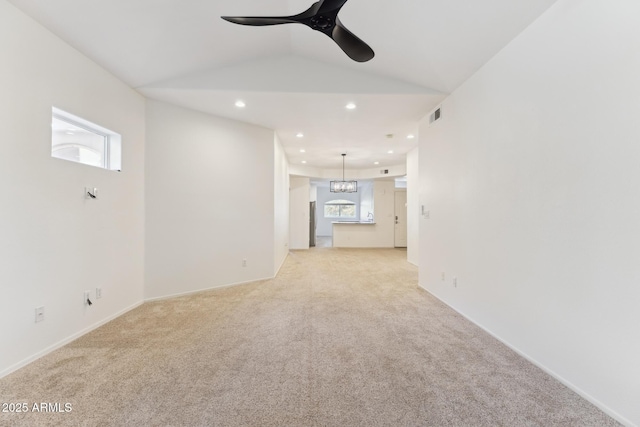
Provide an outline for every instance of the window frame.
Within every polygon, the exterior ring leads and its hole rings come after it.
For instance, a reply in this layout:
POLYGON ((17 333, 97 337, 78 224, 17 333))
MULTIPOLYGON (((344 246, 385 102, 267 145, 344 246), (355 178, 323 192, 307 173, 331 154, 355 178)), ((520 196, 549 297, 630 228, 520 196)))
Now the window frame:
POLYGON ((329 200, 323 204, 323 212, 324 218, 331 218, 336 219, 334 218, 357 219, 357 204, 352 201, 344 199, 336 199, 334 200, 329 200), (327 215, 327 206, 338 206, 338 215, 327 215), (354 211, 353 216, 342 215, 342 207, 353 207, 354 211))
MULTIPOLYGON (((55 139, 53 128, 51 135, 51 154, 52 158, 69 161, 89 166, 96 167, 108 170, 121 170, 121 135, 94 123, 75 115, 52 106, 52 111, 51 118, 75 127, 103 138, 103 145, 102 164, 99 165, 53 156, 56 147, 67 145, 72 146, 72 143, 54 145, 55 139), (118 149, 118 157, 115 156, 116 145, 118 149)), ((85 147, 91 148, 86 145, 80 144, 74 144, 80 147, 85 147)))

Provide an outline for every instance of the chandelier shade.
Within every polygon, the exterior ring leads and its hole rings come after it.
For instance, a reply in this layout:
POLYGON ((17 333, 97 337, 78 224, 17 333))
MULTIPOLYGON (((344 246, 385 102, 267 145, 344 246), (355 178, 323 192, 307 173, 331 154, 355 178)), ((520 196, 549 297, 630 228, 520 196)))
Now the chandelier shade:
POLYGON ((348 193, 357 192, 357 181, 330 181, 330 191, 336 193, 348 193))
POLYGON ((330 181, 330 192, 339 193, 352 193, 357 192, 357 181, 353 180, 349 181, 345 181, 344 176, 344 165, 346 153, 342 154, 343 161, 342 170, 343 172, 342 177, 342 181, 330 181))

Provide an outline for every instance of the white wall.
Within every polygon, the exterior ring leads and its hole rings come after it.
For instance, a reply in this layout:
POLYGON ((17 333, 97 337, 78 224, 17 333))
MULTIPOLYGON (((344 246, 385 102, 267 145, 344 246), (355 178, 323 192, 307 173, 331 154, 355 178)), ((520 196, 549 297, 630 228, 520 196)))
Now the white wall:
POLYGON ((416 148, 407 153, 407 258, 409 262, 415 265, 419 265, 419 228, 421 215, 420 206, 420 186, 419 163, 419 148, 416 148))
POLYGON ((290 177, 290 190, 289 194, 290 208, 290 249, 309 249, 310 199, 310 195, 311 191, 309 178, 303 177, 290 177))
POLYGON ((317 201, 317 192, 318 188, 317 185, 313 184, 311 184, 310 187, 310 195, 309 193, 310 202, 314 202, 317 201))
MULTIPOLYGON (((274 241, 282 243, 283 237, 274 238, 274 174, 275 148, 273 131, 259 127, 213 116, 150 100, 147 104, 147 137, 146 206, 148 214, 146 220, 146 281, 145 294, 147 298, 164 297, 227 285, 274 277, 274 241), (247 260, 247 267, 242 265, 243 258, 247 260)), ((282 173, 283 164, 277 173, 282 173)))
MULTIPOLYGON (((369 169, 346 169, 344 173, 347 178, 360 181, 362 180, 379 179, 397 177, 401 177, 406 175, 406 162, 400 165, 384 166, 379 166, 369 169), (379 172, 383 169, 388 170, 388 174, 382 174, 379 172)), ((343 173, 342 169, 327 169, 317 168, 310 166, 298 164, 290 164, 289 169, 291 175, 300 176, 311 177, 317 180, 329 180, 341 179, 343 173)))
POLYGON ((430 128, 426 120, 420 129, 420 162, 421 200, 431 212, 431 219, 420 221, 420 282, 422 286, 555 375, 628 425, 640 423, 640 285, 640 166, 640 25, 640 3, 635 0, 560 0, 442 104, 442 119, 430 128), (452 277, 458 277, 457 288, 452 285, 452 277))
POLYGON ((274 132, 274 275, 277 273, 287 257, 289 250, 289 181, 288 161, 284 150, 276 134, 274 132))
POLYGON ((37 357, 143 301, 144 159, 144 98, 71 48, 5 1, 0 0, 0 144, 0 192, 2 196, 0 216, 0 376, 7 374, 37 357), (53 158, 51 154, 51 106, 57 107, 122 134, 123 169, 120 173, 53 158), (87 309, 83 302, 83 290, 94 290, 97 286, 103 288, 103 297, 87 309), (99 200, 85 200, 84 186, 98 187, 99 200), (34 309, 39 306, 45 306, 45 321, 36 324, 34 309))
POLYGON ((371 221, 374 216, 375 212, 374 199, 374 180, 364 180, 358 182, 358 191, 360 203, 359 206, 359 221, 371 221))

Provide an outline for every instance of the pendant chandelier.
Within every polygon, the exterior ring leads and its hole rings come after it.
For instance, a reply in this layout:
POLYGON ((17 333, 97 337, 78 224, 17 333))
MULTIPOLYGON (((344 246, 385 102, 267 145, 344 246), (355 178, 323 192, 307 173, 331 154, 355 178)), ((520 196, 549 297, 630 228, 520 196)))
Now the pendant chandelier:
POLYGON ((350 193, 357 192, 357 181, 351 180, 353 181, 345 181, 344 176, 344 165, 346 154, 347 153, 343 153, 342 156, 343 161, 342 170, 343 172, 342 177, 342 181, 330 181, 330 191, 337 193, 350 193))

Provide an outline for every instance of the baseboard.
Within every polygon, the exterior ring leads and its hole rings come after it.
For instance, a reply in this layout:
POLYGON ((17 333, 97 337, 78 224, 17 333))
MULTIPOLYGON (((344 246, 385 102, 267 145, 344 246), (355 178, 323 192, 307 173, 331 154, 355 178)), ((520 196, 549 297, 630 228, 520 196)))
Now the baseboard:
MULTIPOLYGON (((121 316, 126 313, 140 306, 146 302, 169 299, 173 298, 207 291, 211 290, 243 285, 273 279, 273 277, 229 284, 220 285, 208 288, 165 296, 150 298, 144 300, 136 303, 80 331, 66 338, 9 367, 0 372, 0 379, 16 371, 42 357, 64 346, 86 334, 121 316)), ((287 255, 280 266, 278 272, 286 260, 287 255)))
POLYGON ((92 325, 56 343, 21 361, 0 372, 0 379, 14 372, 44 356, 74 341, 84 335, 123 315, 124 314, 138 307, 144 303, 144 301, 140 301, 92 325))
POLYGON ((535 365, 573 391, 614 419, 627 427, 637 427, 637 425, 589 394, 558 374, 554 371, 500 337, 469 316, 452 306, 446 301, 419 283, 418 287, 425 291, 474 324, 530 362, 535 365))
POLYGON ((211 287, 194 290, 185 292, 155 297, 145 298, 145 302, 150 302, 170 299, 185 296, 196 294, 213 290, 244 285, 258 282, 271 280, 275 277, 268 277, 266 278, 261 278, 248 281, 217 285, 211 287))
POLYGON ((190 295, 213 290, 243 285, 253 283, 274 279, 276 277, 286 261, 289 255, 289 251, 283 259, 280 265, 275 273, 273 277, 264 278, 241 282, 237 282, 235 283, 218 285, 206 288, 180 293, 157 297, 145 298, 145 302, 150 302, 169 299, 184 296, 190 295))

